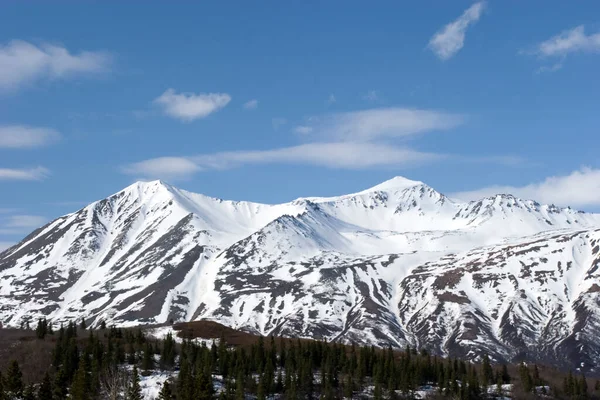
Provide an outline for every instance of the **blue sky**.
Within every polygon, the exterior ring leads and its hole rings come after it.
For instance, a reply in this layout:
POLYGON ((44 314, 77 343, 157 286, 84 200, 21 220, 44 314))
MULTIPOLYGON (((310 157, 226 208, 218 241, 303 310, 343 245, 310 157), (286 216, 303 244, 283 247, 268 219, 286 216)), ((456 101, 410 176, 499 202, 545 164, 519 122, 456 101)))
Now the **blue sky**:
POLYGON ((6 246, 40 224, 117 191, 136 180, 160 178, 179 187, 217 197, 275 203, 313 195, 335 195, 364 189, 398 174, 425 182, 437 190, 467 199, 503 191, 538 200, 592 211, 600 209, 600 166, 598 161, 600 106, 600 3, 593 1, 570 2, 560 1, 456 1, 396 2, 392 1, 264 2, 205 2, 172 4, 164 2, 1 2, 0 16, 0 246, 6 246))

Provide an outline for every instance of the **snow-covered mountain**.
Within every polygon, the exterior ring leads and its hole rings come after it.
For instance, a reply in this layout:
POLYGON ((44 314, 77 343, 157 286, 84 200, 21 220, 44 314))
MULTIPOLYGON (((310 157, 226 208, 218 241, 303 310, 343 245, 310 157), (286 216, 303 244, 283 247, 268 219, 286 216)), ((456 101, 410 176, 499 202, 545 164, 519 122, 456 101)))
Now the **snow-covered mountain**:
POLYGON ((11 326, 41 315, 57 320, 86 317, 92 325, 104 320, 121 324, 160 323, 172 320, 212 319, 236 328, 262 333, 333 339, 385 345, 426 347, 440 354, 474 357, 485 352, 506 360, 525 358, 589 368, 600 360, 600 345, 593 339, 600 334, 600 214, 587 214, 502 194, 466 204, 449 198, 422 183, 397 177, 359 193, 329 198, 304 198, 278 205, 226 201, 180 190, 159 181, 136 183, 109 197, 49 223, 0 255, 0 321, 11 326))

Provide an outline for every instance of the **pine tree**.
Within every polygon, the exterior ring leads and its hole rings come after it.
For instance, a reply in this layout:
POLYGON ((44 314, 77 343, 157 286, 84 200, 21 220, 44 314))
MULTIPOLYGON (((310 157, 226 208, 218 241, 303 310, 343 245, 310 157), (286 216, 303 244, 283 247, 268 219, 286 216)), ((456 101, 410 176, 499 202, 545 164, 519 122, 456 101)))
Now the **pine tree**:
POLYGON ((154 353, 153 355, 152 345, 147 341, 146 340, 144 347, 142 361, 142 370, 147 372, 154 369, 154 353))
POLYGON ((0 370, 0 400, 4 400, 6 399, 4 387, 4 378, 2 373, 0 370))
POLYGON ((53 397, 57 399, 65 399, 67 395, 68 390, 67 389, 68 381, 65 370, 64 368, 60 368, 57 372, 54 380, 53 391, 54 395, 53 397))
POLYGON ((374 394, 373 399, 376 400, 382 400, 382 390, 381 383, 380 383, 376 381, 374 389, 374 394))
POLYGON ((140 378, 138 373, 137 366, 134 366, 127 391, 127 400, 142 400, 142 397, 140 383, 140 378))
POLYGON ((265 382, 264 375, 261 375, 259 379, 259 382, 257 392, 257 400, 265 400, 266 398, 265 382))
POLYGON ((582 396, 587 397, 588 388, 588 384, 586 379, 585 374, 583 374, 579 382, 580 391, 579 392, 582 396))
POLYGON ((485 354, 483 358, 483 367, 482 365, 483 372, 483 382, 486 386, 492 383, 493 381, 493 370, 491 365, 490 360, 487 354, 485 354))
POLYGON ((87 325, 84 317, 82 317, 80 325, 80 329, 85 331, 87 329, 87 325))
POLYGON ((211 374, 204 370, 198 372, 196 385, 196 389, 195 393, 196 393, 195 399, 200 400, 211 400, 214 393, 214 389, 211 374))
POLYGON ((173 396, 172 392, 171 387, 168 381, 165 381, 162 386, 162 388, 159 394, 158 400, 173 400, 173 396))
POLYGON ((26 387, 23 394, 22 400, 36 400, 35 390, 33 385, 31 384, 30 384, 26 386, 26 387))
POLYGON ((79 363, 79 365, 74 377, 70 392, 72 400, 86 400, 90 398, 90 382, 87 370, 87 365, 86 358, 83 356, 79 363))
POLYGON ((53 398, 52 389, 52 385, 49 373, 47 372, 46 372, 43 379, 38 391, 37 398, 39 400, 52 400, 53 398))
POLYGON ((36 335, 38 339, 44 339, 44 338, 48 332, 48 328, 46 319, 44 318, 40 318, 36 327, 36 335))
POLYGON ((343 393, 345 398, 352 399, 353 395, 353 391, 354 387, 351 375, 349 374, 348 374, 344 383, 343 393))
POLYGON ((23 383, 22 377, 22 373, 16 360, 12 360, 7 370, 4 384, 5 388, 4 387, 5 392, 9 395, 9 398, 14 397, 22 397, 24 388, 23 383))
POLYGON ((244 400, 245 398, 244 382, 244 378, 241 372, 241 371, 237 374, 236 382, 235 399, 238 400, 244 400))

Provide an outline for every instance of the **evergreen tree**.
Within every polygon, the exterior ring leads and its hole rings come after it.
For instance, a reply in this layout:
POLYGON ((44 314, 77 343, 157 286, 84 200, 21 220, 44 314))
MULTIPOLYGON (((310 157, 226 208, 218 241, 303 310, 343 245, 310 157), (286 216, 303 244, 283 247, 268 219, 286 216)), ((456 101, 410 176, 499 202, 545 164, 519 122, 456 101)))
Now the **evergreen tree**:
POLYGON ((154 369, 154 353, 153 355, 152 345, 147 341, 146 340, 144 347, 142 361, 142 370, 147 372, 154 369))
POLYGON ((87 329, 87 325, 84 317, 82 317, 80 325, 80 329, 85 331, 87 329))
POLYGON ((519 373, 521 381, 521 384, 525 392, 531 392, 533 389, 533 380, 530 373, 529 368, 523 363, 521 363, 519 367, 519 373))
POLYGON ((128 387, 127 392, 127 400, 142 400, 142 397, 140 383, 140 378, 138 372, 137 366, 134 366, 128 387))
POLYGON ((68 381, 65 370, 64 368, 60 368, 57 372, 54 380, 53 391, 55 399, 65 399, 67 395, 68 390, 67 389, 68 385, 68 381))
POLYGON ((202 370, 198 372, 196 385, 196 389, 195 393, 196 393, 195 399, 200 400, 207 400, 212 399, 214 392, 214 388, 213 386, 211 374, 206 371, 202 370))
POLYGON ((28 384, 30 385, 27 385, 24 391, 22 399, 25 400, 36 400, 35 389, 33 385, 32 384, 28 384))
POLYGON ((22 377, 22 373, 19 366, 18 362, 14 359, 9 365, 4 382, 4 388, 5 392, 9 395, 9 398, 13 397, 22 397, 24 388, 22 377))
POLYGON ((37 398, 39 400, 53 400, 52 385, 50 377, 50 376, 48 372, 46 372, 43 379, 38 391, 37 398))
POLYGON ((89 376, 87 370, 87 365, 86 358, 82 357, 80 361, 72 383, 70 392, 72 400, 85 400, 90 399, 90 383, 89 376))
POLYGON ((163 347, 160 360, 161 368, 166 369, 172 368, 174 366, 176 354, 175 349, 175 343, 170 332, 169 332, 165 338, 163 343, 163 347))
POLYGON ((40 318, 36 327, 36 335, 38 339, 44 339, 44 338, 48 332, 48 327, 47 322, 45 318, 40 318))
POLYGON ((511 380, 510 374, 508 373, 508 369, 506 364, 503 364, 502 367, 501 378, 502 376, 502 382, 505 384, 510 384, 511 380))
POLYGON ((171 387, 168 381, 165 381, 162 386, 158 399, 161 400, 173 400, 174 398, 172 392, 171 387))
POLYGON ((1 371, 0 372, 0 400, 6 400, 6 397, 4 387, 4 378, 1 371))
POLYGON ((579 382, 579 386, 580 388, 579 392, 583 397, 587 397, 588 388, 588 384, 586 379, 585 374, 583 374, 579 382))
POLYGON ((483 373, 483 382, 486 386, 492 383, 494 379, 492 366, 491 365, 490 360, 487 354, 483 356, 483 367, 482 365, 483 373))

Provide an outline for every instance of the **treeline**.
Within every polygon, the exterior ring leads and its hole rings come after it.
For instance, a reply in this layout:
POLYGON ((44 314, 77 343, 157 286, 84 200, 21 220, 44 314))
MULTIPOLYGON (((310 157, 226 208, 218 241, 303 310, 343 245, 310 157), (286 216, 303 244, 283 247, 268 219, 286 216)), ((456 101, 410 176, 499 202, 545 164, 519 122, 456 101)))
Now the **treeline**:
MULTIPOLYGON (((179 346, 170 334, 163 340, 148 340, 142 331, 112 327, 95 331, 86 329, 85 322, 68 324, 55 331, 47 321, 39 320, 35 334, 41 341, 50 334, 54 343, 52 363, 41 382, 26 385, 17 362, 13 361, 0 377, 0 399, 49 400, 141 399, 140 376, 150 375, 159 370, 172 372, 173 377, 165 382, 158 398, 164 400, 246 399, 249 394, 260 400, 269 398, 294 399, 340 399, 344 398, 405 399, 415 398, 415 390, 429 388, 433 398, 484 399, 502 397, 506 384, 513 384, 512 398, 523 398, 541 396, 569 399, 585 399, 593 395, 584 376, 566 375, 562 387, 551 386, 542 378, 536 365, 519 365, 513 378, 507 365, 493 365, 486 356, 479 366, 457 359, 442 359, 426 352, 408 348, 402 351, 319 341, 266 338, 259 337, 255 342, 246 346, 230 347, 224 336, 210 346, 186 340, 179 346)), ((597 382, 594 390, 600 389, 597 382)))

